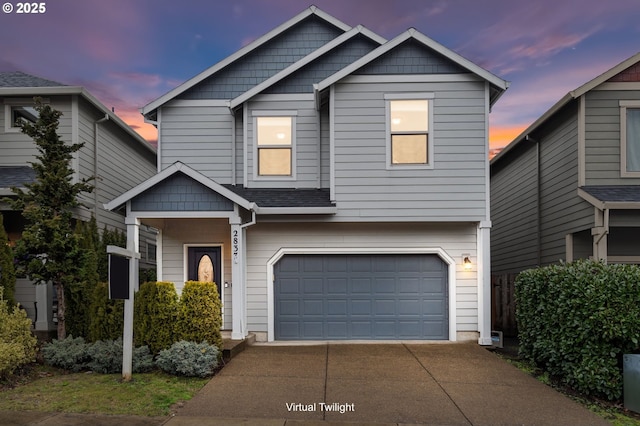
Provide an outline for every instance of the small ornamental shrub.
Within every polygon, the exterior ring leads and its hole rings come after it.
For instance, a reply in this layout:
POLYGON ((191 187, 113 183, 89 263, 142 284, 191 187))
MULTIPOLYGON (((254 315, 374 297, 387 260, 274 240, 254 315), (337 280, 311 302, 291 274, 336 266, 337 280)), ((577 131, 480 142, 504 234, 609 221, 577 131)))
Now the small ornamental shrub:
POLYGON ((183 341, 179 341, 174 344, 168 349, 161 351, 156 359, 156 363, 158 367, 169 374, 190 377, 206 377, 212 375, 219 363, 220 352, 216 346, 205 343, 207 342, 198 343, 183 341))
POLYGON ((122 336, 124 319, 124 300, 110 300, 108 297, 108 284, 103 282, 97 284, 93 291, 90 308, 89 341, 108 340, 113 340, 122 336))
MULTIPOLYGON (((118 373, 122 371, 123 361, 123 346, 122 339, 117 340, 97 341, 89 346, 88 351, 90 361, 86 364, 90 370, 98 373, 107 374, 118 373)), ((154 366, 153 358, 147 346, 133 348, 132 367, 132 372, 137 373, 146 372, 152 370, 154 366)))
POLYGON ((2 293, 2 289, 0 289, 0 379, 5 378, 11 374, 18 368, 28 363, 35 361, 37 338, 31 333, 31 328, 32 322, 27 316, 25 311, 13 306, 10 308, 3 298, 2 293))
POLYGON ((169 348, 176 340, 174 328, 178 314, 178 297, 173 283, 167 282, 147 282, 142 284, 134 299, 135 308, 134 315, 134 332, 135 346, 148 345, 152 353, 157 354, 160 350, 169 348))
POLYGON ((43 346, 42 351, 43 358, 46 364, 52 366, 74 372, 78 372, 86 369, 90 360, 89 349, 90 345, 81 337, 73 338, 73 336, 69 336, 61 340, 55 339, 50 343, 43 346))
POLYGON ((577 261, 572 263, 556 265, 521 272, 516 280, 516 317, 518 325, 521 355, 533 361, 571 387, 585 394, 602 397, 612 400, 620 398, 622 394, 622 354, 627 353, 640 353, 640 267, 633 265, 611 265, 590 261, 577 261))
POLYGON ((200 342, 205 341, 210 344, 215 345, 220 349, 222 348, 222 339, 220 331, 222 325, 221 308, 221 303, 216 284, 212 282, 200 282, 190 281, 185 283, 180 300, 180 306, 178 316, 176 332, 177 340, 183 340, 195 342, 200 342))

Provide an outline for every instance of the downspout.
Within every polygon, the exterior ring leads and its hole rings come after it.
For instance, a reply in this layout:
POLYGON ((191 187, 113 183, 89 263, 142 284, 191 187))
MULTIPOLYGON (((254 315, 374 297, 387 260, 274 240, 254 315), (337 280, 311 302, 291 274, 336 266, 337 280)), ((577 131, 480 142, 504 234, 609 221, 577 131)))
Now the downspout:
POLYGON ((107 121, 111 118, 109 116, 106 112, 104 117, 99 119, 94 122, 94 175, 94 187, 93 191, 94 197, 94 215, 97 222, 99 222, 98 215, 98 187, 99 179, 98 175, 99 169, 98 165, 99 155, 99 124, 107 121))

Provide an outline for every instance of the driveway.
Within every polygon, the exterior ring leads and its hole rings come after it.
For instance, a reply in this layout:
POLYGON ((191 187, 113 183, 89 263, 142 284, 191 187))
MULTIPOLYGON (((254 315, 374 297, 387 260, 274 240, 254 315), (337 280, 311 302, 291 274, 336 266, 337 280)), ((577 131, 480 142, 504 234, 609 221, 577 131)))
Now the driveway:
POLYGON ((167 425, 213 424, 211 420, 218 419, 224 423, 245 424, 323 424, 336 422, 433 424, 442 425, 608 425, 605 421, 564 396, 527 375, 478 345, 468 343, 446 344, 326 344, 295 346, 253 345, 237 356, 170 420, 167 425))

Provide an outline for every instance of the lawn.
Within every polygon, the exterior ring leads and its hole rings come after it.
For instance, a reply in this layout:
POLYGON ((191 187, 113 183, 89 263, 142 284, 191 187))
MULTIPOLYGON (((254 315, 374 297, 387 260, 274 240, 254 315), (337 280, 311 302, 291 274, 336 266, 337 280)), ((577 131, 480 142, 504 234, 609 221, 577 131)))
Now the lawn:
POLYGON ((121 414, 148 416, 169 416, 173 404, 191 399, 195 393, 210 379, 174 377, 161 372, 135 374, 131 382, 122 382, 120 374, 107 375, 88 372, 67 374, 62 371, 41 366, 34 366, 28 377, 22 379, 23 383, 0 387, 0 410, 30 410, 55 412, 121 414))

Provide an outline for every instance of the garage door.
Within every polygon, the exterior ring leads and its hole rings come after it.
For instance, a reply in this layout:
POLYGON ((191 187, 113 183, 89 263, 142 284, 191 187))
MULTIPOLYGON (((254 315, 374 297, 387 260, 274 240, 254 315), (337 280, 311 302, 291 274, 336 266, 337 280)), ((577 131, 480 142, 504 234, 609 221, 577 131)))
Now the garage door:
POLYGON ((436 255, 403 254, 396 255, 286 255, 274 266, 275 340, 401 339, 448 339, 448 310, 447 265, 436 255))

